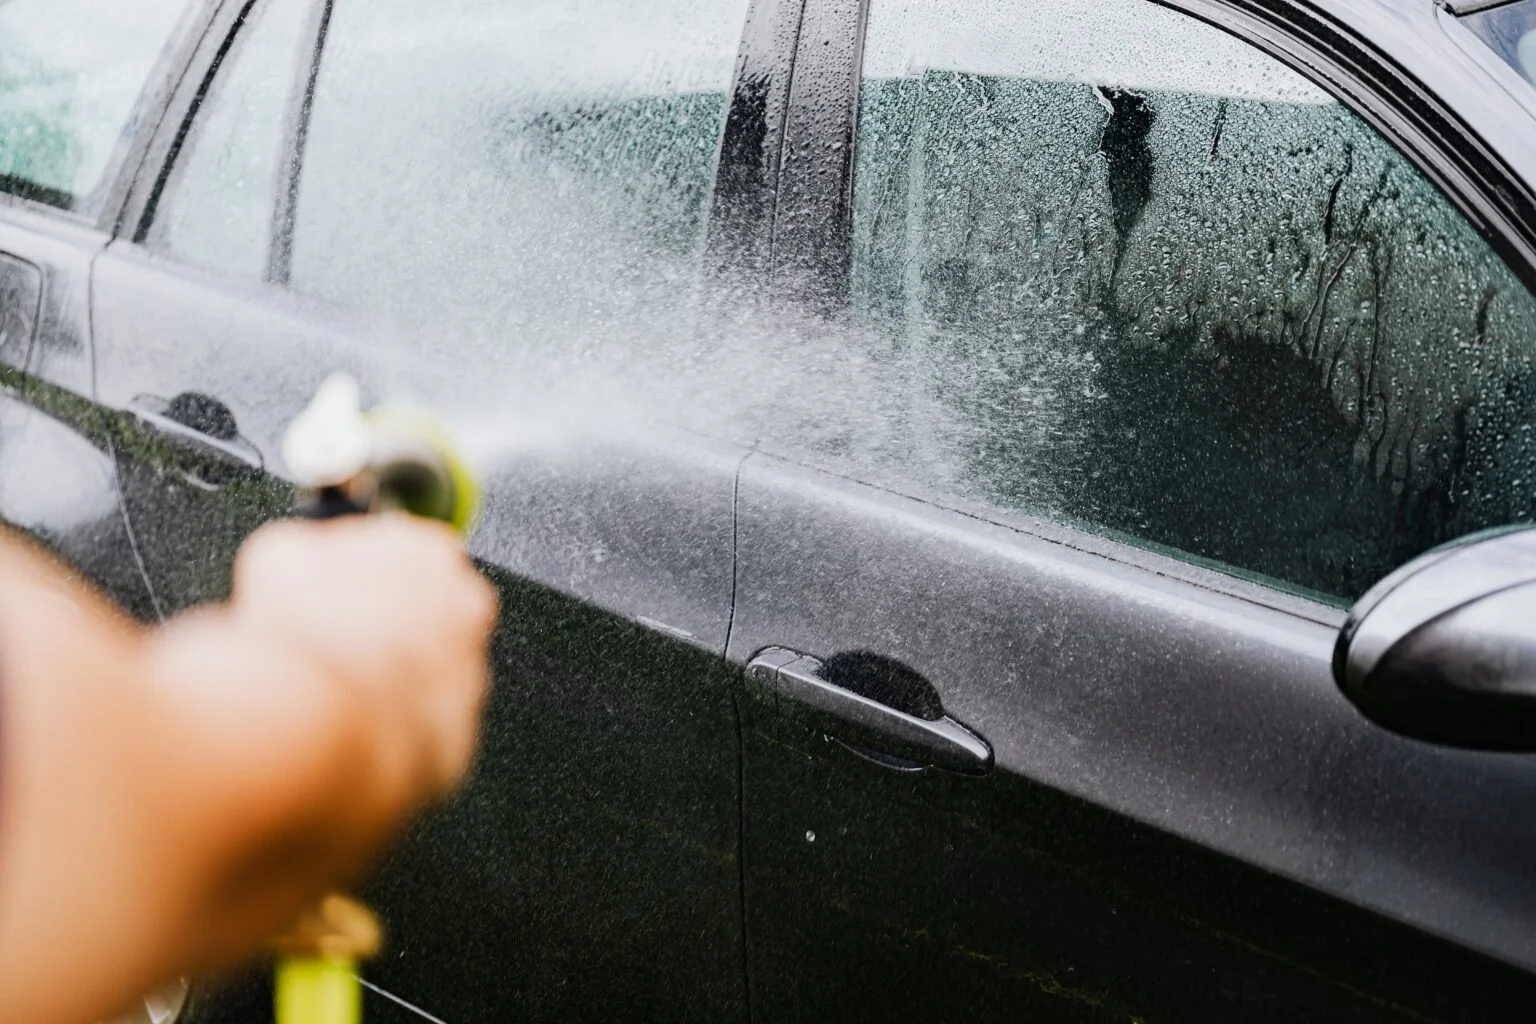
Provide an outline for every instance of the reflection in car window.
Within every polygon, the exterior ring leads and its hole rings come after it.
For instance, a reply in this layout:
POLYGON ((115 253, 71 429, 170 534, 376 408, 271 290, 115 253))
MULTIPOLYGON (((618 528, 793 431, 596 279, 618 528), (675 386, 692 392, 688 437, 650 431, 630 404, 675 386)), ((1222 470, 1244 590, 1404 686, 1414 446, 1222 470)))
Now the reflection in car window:
POLYGON ((831 437, 827 452, 976 501, 1061 519, 1315 593, 1349 599, 1416 552, 1473 529, 1531 517, 1536 483, 1536 301, 1442 195, 1364 123, 1288 69, 1224 32, 1144 0, 984 0, 962 5, 930 0, 872 0, 859 112, 854 199, 854 307, 867 388, 902 396, 905 407, 873 447, 831 437))
POLYGON ((0 4, 0 190, 67 209, 88 208, 87 199, 101 187, 113 152, 128 125, 136 101, 156 61, 187 4, 187 0, 10 0, 0 4))
POLYGON ((148 247, 198 266, 258 281, 266 276, 288 105, 298 74, 298 62, 311 8, 310 0, 267 0, 253 8, 250 23, 241 28, 231 53, 224 59, 156 209, 155 219, 145 240, 148 247))
POLYGON ((317 84, 293 230, 291 284, 295 290, 381 315, 393 325, 449 336, 462 357, 477 338, 494 350, 529 339, 568 339, 585 351, 612 341, 627 346, 659 316, 675 331, 679 295, 691 289, 731 73, 746 8, 746 0, 524 0, 336 0, 317 84))
POLYGON ((1460 19, 1501 58, 1518 72, 1529 82, 1536 84, 1536 0, 1522 0, 1516 3, 1468 15, 1460 19))

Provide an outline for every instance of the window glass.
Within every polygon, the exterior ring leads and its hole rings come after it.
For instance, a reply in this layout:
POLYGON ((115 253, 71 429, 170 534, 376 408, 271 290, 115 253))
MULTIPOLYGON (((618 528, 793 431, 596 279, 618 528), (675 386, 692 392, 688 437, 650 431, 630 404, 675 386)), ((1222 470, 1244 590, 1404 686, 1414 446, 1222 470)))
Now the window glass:
POLYGON ((101 186, 114 150, 127 127, 136 102, 157 59, 187 4, 185 0, 9 0, 0 4, 0 189, 64 208, 79 208, 101 186))
POLYGON ((599 349, 610 339, 623 346, 660 319, 673 330, 681 296, 691 290, 727 94, 746 8, 743 0, 336 0, 308 129, 292 242, 291 285, 295 290, 380 314, 394 324, 447 336, 467 366, 477 338, 485 358, 521 339, 599 349))
POLYGON ((311 0, 267 0, 252 11, 255 21, 241 28, 215 79, 158 205, 146 245, 194 265, 253 279, 266 277, 276 195, 285 142, 289 99, 294 90, 311 0))
POLYGON ((1516 70, 1529 82, 1536 84, 1536 0, 1523 0, 1519 2, 1465 16, 1462 22, 1477 35, 1503 60, 1516 70))
POLYGON ((1348 600, 1419 550, 1481 527, 1530 518, 1536 493, 1536 301, 1454 208, 1391 146, 1346 109, 1273 59, 1212 27, 1145 0, 982 0, 960 5, 928 0, 872 0, 859 114, 854 194, 853 312, 857 339, 827 419, 847 421, 806 445, 848 465, 996 506, 1059 519, 1305 591, 1348 600), (885 409, 878 419, 831 411, 885 409))

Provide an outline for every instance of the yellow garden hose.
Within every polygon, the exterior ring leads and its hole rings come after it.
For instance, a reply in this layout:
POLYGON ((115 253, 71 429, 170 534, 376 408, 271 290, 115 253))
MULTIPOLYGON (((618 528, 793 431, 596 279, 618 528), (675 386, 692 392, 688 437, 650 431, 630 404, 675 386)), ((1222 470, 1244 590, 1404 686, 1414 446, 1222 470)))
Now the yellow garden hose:
POLYGON ((288 932, 272 944, 279 956, 275 979, 274 1003, 276 1024, 361 1024, 361 995, 358 973, 361 963, 375 955, 382 944, 382 928, 372 911, 349 897, 331 893, 309 911, 288 932))

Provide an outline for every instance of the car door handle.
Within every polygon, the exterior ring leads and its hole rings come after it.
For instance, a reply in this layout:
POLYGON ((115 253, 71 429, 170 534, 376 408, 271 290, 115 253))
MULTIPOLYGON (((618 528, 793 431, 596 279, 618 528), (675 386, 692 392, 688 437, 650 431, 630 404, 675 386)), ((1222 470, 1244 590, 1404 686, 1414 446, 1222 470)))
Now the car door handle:
POLYGON ((814 727, 839 740, 932 767, 970 774, 986 773, 994 762, 990 745, 973 731, 946 715, 931 719, 913 715, 835 684, 824 677, 824 662, 785 648, 772 647, 762 651, 747 664, 747 677, 774 700, 780 712, 814 727))
POLYGON ((130 403, 130 411, 144 429, 183 458, 175 468, 183 479, 203 490, 217 490, 242 478, 253 478, 262 472, 264 464, 259 449, 238 434, 233 413, 218 399, 195 392, 185 392, 169 400, 151 396, 139 396, 130 403))

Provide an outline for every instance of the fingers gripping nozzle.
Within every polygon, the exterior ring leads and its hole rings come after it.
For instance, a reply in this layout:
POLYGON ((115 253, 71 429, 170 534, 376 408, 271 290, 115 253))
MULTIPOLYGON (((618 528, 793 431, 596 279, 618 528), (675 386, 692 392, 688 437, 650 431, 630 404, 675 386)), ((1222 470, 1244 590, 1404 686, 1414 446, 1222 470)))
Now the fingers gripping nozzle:
POLYGON ((358 384, 348 375, 336 374, 322 384, 308 408, 291 424, 283 443, 283 457, 301 490, 300 512, 308 517, 321 518, 394 509, 448 523, 461 532, 467 531, 478 505, 478 487, 441 427, 431 416, 417 410, 385 406, 362 412, 358 384))

